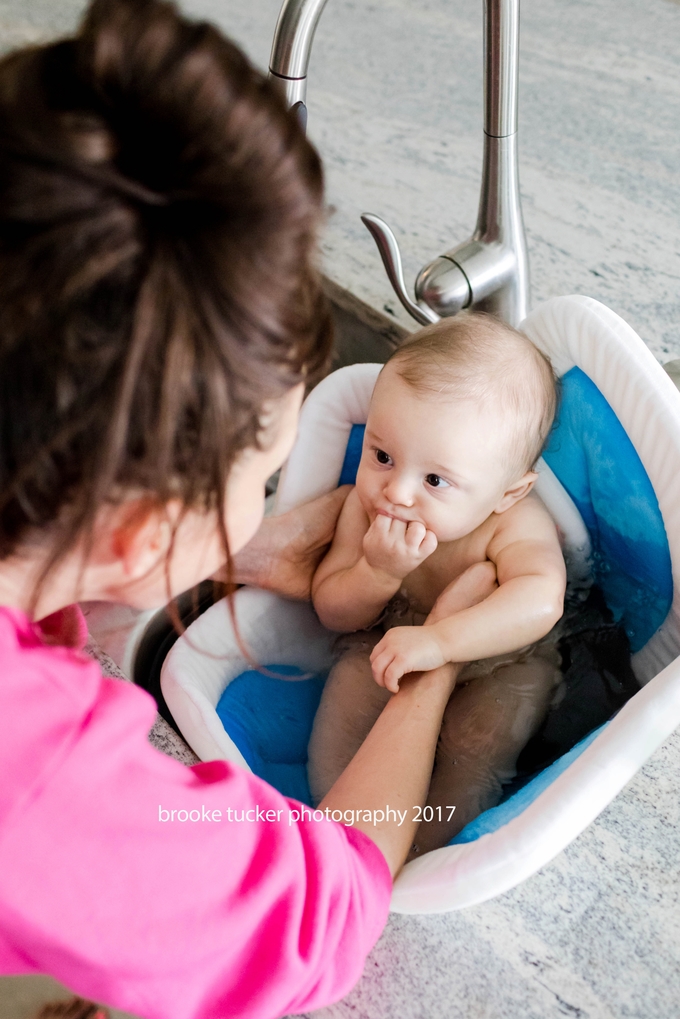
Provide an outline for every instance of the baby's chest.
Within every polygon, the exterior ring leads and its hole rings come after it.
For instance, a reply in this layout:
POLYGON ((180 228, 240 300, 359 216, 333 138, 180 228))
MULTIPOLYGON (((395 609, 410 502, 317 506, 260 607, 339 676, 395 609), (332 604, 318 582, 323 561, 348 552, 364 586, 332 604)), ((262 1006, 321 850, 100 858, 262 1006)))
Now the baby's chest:
POLYGON ((472 565, 487 560, 486 552, 489 541, 488 535, 481 535, 476 533, 456 541, 440 544, 433 554, 414 571, 405 578, 401 589, 414 609, 428 614, 442 591, 472 565))

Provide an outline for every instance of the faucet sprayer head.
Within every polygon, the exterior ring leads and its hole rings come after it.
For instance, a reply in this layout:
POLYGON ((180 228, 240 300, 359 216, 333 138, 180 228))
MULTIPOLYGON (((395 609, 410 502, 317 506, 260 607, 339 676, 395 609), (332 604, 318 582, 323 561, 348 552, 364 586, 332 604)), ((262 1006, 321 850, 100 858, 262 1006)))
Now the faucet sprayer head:
POLYGON ((296 111, 305 130, 307 122, 306 91, 308 64, 315 32, 319 19, 327 0, 284 0, 276 26, 270 59, 269 78, 274 81, 282 88, 289 106, 296 111))

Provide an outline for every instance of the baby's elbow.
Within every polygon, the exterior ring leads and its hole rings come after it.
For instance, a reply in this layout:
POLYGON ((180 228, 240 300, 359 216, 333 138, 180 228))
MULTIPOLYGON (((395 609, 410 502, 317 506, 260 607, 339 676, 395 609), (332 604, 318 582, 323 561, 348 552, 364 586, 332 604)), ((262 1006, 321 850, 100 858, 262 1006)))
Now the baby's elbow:
POLYGON ((327 593, 325 589, 324 578, 319 582, 315 577, 312 582, 311 595, 312 606, 316 615, 323 626, 329 629, 334 629, 330 624, 332 617, 333 605, 333 601, 327 597, 327 593))
POLYGON ((321 624, 327 629, 334 632, 344 632, 348 629, 335 604, 322 597, 314 598, 313 596, 312 602, 315 612, 321 624))
POLYGON ((315 608, 318 619, 324 628, 330 631, 340 633, 346 632, 352 628, 345 624, 344 620, 339 619, 335 613, 328 611, 320 610, 315 608))
POLYGON ((558 601, 553 602, 550 608, 549 618, 550 620, 550 630, 557 624, 564 614, 564 602, 562 598, 558 601))
POLYGON ((543 600, 542 613, 547 634, 559 621, 562 617, 564 612, 564 591, 561 587, 558 589, 547 590, 543 600))

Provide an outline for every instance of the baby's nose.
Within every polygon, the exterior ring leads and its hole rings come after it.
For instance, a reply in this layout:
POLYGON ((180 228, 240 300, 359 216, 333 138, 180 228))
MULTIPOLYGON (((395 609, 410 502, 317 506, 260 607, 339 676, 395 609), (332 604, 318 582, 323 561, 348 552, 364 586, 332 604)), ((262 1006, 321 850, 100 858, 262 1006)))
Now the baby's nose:
POLYGON ((392 505, 398 505, 410 507, 414 502, 414 498, 413 487, 408 478, 399 472, 393 471, 390 476, 385 489, 385 494, 392 505))

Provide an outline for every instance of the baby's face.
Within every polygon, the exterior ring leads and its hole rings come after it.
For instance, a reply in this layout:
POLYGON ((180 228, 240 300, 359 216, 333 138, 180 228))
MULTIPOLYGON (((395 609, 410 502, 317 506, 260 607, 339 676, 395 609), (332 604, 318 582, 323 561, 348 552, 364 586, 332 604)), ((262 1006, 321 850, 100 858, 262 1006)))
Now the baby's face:
POLYGON ((494 512, 507 508, 503 500, 509 487, 507 464, 503 457, 508 439, 508 417, 488 404, 419 393, 404 382, 392 367, 388 366, 381 374, 372 398, 356 485, 360 501, 371 522, 380 514, 408 522, 418 521, 434 532, 440 542, 452 541, 470 533, 494 512))

